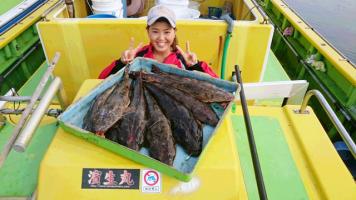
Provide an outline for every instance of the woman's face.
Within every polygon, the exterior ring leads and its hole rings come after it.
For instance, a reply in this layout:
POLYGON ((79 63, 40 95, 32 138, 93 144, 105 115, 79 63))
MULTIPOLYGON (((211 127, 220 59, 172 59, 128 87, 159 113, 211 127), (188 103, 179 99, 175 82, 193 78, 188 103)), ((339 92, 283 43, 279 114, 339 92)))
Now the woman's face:
POLYGON ((160 53, 164 53, 172 51, 171 50, 171 46, 174 40, 175 36, 175 29, 170 26, 167 22, 156 22, 148 28, 148 34, 150 41, 150 42, 153 46, 155 51, 160 53))

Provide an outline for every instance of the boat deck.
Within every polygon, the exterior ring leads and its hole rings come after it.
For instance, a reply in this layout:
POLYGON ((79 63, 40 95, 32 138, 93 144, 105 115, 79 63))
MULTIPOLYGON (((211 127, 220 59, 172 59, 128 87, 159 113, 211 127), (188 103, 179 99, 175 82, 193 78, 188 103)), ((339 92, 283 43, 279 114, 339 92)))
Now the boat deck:
MULTIPOLYGON (((296 197, 303 197, 317 199, 324 199, 328 197, 334 197, 339 192, 345 195, 345 199, 354 195, 354 184, 350 175, 337 154, 327 136, 316 134, 322 132, 322 128, 313 113, 306 118, 294 114, 292 110, 297 107, 267 107, 255 106, 250 108, 251 117, 255 134, 268 193, 275 199, 292 199, 296 197), (309 127, 308 131, 303 128, 309 127)), ((45 125, 41 125, 29 146, 28 150, 23 154, 12 151, 4 166, 0 170, 0 179, 5 181, 0 182, 0 196, 23 197, 29 197, 37 186, 40 163, 53 137, 54 138, 42 166, 45 170, 41 172, 44 183, 53 182, 61 183, 73 178, 78 179, 74 184, 81 178, 80 170, 84 164, 88 167, 119 168, 131 168, 144 169, 145 167, 137 164, 82 140, 57 128, 54 119, 46 117, 45 125), (67 171, 61 175, 64 167, 73 168, 73 174, 67 171), (86 158, 82 155, 91 155, 86 158), (66 152, 71 156, 65 156, 66 152)), ((240 108, 237 104, 228 117, 224 132, 232 131, 232 135, 213 140, 218 140, 219 145, 213 145, 212 153, 207 152, 205 156, 208 157, 196 173, 200 181, 205 180, 204 185, 210 182, 215 185, 210 187, 223 189, 226 196, 233 195, 238 198, 243 199, 249 198, 256 199, 257 190, 253 176, 253 170, 248 148, 244 124, 240 108), (219 175, 219 171, 228 171, 228 175, 219 175), (232 184, 225 184, 225 180, 230 180, 234 177, 232 184), (212 170, 218 176, 211 178, 212 170), (206 174, 206 170, 210 171, 203 177, 198 174, 206 174), (227 193, 227 186, 233 193, 227 193), (226 148, 226 144, 230 144, 230 148, 226 148)), ((35 84, 37 84, 47 65, 43 65, 19 92, 23 95, 31 95, 35 84)), ((271 53, 266 72, 271 75, 288 78, 279 72, 281 66, 273 62, 273 53, 271 53)), ((171 192, 173 185, 179 185, 183 183, 162 174, 163 180, 167 180, 169 188, 164 181, 163 192, 171 192)), ((98 84, 100 80, 88 80, 76 96, 83 96, 93 87, 98 84)), ((13 125, 9 123, 0 133, 0 146, 2 149, 5 140, 10 136, 13 125)), ((39 193, 43 199, 57 199, 53 195, 60 189, 56 185, 51 193, 39 193)), ((80 182, 78 186, 59 186, 73 194, 79 192, 80 182)), ((205 190, 196 197, 209 197, 213 194, 205 190)), ((121 191, 114 190, 105 195, 117 195, 121 191)), ((270 81, 275 79, 269 76, 263 80, 270 81)), ((93 196, 94 191, 87 193, 93 196)), ((75 199, 80 199, 81 194, 75 199)), ((142 193, 137 192, 138 197, 142 193)))
MULTIPOLYGON (((82 182, 86 180, 82 172, 84 168, 99 169, 135 169, 144 170, 146 167, 98 147, 74 136, 59 128, 55 137, 41 165, 38 199, 61 199, 65 196, 76 199, 88 199, 96 197, 107 198, 114 196, 124 196, 136 199, 142 198, 149 199, 174 198, 185 199, 201 199, 205 198, 220 199, 257 199, 257 190, 253 174, 252 162, 250 158, 246 133, 241 109, 239 105, 233 104, 230 108, 218 130, 211 140, 197 165, 192 181, 188 183, 190 189, 179 189, 183 183, 171 177, 162 174, 161 193, 148 195, 139 189, 126 190, 120 189, 105 190, 97 189, 81 189, 82 182), (58 190, 67 192, 58 196, 58 190)), ((320 134, 323 130, 313 112, 306 116, 293 113, 297 106, 271 107, 250 106, 249 107, 267 193, 271 199, 351 199, 356 196, 355 186, 351 176, 334 149, 326 134, 320 134)), ((84 82, 76 98, 83 96, 100 82, 100 80, 92 79, 84 82)))

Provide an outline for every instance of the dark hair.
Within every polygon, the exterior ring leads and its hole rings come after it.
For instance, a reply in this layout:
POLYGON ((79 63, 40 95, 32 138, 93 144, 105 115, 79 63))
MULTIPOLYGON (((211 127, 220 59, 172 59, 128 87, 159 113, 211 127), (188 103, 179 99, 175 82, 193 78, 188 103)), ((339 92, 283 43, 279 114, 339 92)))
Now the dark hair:
MULTIPOLYGON (((153 24, 157 23, 158 22, 164 22, 168 24, 176 31, 177 29, 172 27, 168 20, 164 17, 161 17, 157 19, 153 24)), ((177 36, 176 34, 175 37, 171 46, 171 47, 174 52, 177 51, 176 45, 178 45, 178 41, 177 36)), ((147 31, 148 30, 150 26, 148 24, 146 27, 147 31)))

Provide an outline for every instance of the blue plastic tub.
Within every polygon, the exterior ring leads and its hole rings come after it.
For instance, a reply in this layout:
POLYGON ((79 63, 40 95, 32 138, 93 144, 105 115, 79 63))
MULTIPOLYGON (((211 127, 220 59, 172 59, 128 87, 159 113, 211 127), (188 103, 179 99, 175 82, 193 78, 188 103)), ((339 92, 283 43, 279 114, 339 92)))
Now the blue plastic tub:
POLYGON ((95 14, 87 16, 87 18, 116 18, 116 16, 108 14, 95 14))
MULTIPOLYGON (((201 155, 198 157, 190 157, 183 149, 180 145, 177 145, 176 156, 172 167, 165 164, 148 156, 148 149, 143 147, 139 152, 130 149, 113 141, 99 137, 92 133, 82 129, 83 119, 90 107, 92 101, 101 93, 121 80, 124 74, 124 69, 120 70, 120 71, 104 80, 102 83, 95 88, 87 95, 72 105, 63 113, 58 117, 61 127, 65 130, 96 145, 109 150, 120 155, 166 174, 177 178, 183 181, 189 181, 195 166, 201 156, 204 155, 204 150, 210 139, 218 128, 221 122, 215 127, 207 125, 203 125, 203 149, 201 155)), ((160 70, 185 77, 192 78, 209 82, 231 93, 235 92, 238 87, 236 83, 213 78, 206 74, 184 70, 154 61, 154 60, 143 58, 137 58, 130 64, 130 71, 138 71, 143 70, 149 72, 151 71, 151 66, 154 65, 160 68, 160 70)), ((217 115, 223 120, 224 112, 220 113, 216 112, 217 115)))

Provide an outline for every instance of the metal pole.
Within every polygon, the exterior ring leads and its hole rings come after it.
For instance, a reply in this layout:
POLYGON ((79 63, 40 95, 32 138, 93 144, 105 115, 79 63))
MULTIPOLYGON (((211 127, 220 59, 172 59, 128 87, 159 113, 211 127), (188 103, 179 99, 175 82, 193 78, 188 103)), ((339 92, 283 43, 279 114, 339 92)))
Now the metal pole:
POLYGON ((262 172, 261 167, 260 165, 257 151, 254 137, 251 123, 250 119, 246 100, 241 76, 240 71, 238 65, 235 65, 235 73, 237 82, 240 84, 241 91, 240 92, 240 99, 242 107, 245 124, 246 127, 249 144, 255 175, 260 199, 264 200, 268 200, 267 194, 265 188, 262 172))
POLYGON ((35 91, 30 102, 23 113, 19 121, 7 143, 5 144, 3 149, 0 155, 0 167, 2 166, 8 155, 19 133, 26 122, 27 119, 44 88, 50 76, 51 76, 55 66, 59 59, 60 55, 57 51, 52 61, 49 65, 39 84, 35 90, 35 91))
MULTIPOLYGON (((263 18, 263 20, 262 24, 267 24, 268 20, 269 19, 267 15, 257 2, 254 0, 252 0, 252 2, 254 5, 258 10, 262 16, 263 18)), ((252 9, 251 10, 252 12, 252 9)))
POLYGON ((31 100, 31 97, 29 96, 0 96, 0 101, 4 101, 17 102, 27 102, 31 100))
POLYGON ((326 112, 329 118, 337 129, 343 140, 346 144, 350 150, 354 158, 356 158, 356 146, 354 142, 349 134, 340 121, 335 113, 330 106, 325 98, 320 91, 316 90, 309 90, 303 100, 299 113, 306 113, 306 108, 309 101, 312 96, 315 95, 321 105, 326 112))
MULTIPOLYGON (((18 110, 12 109, 0 109, 0 115, 2 114, 6 115, 10 114, 14 115, 18 115, 23 113, 24 109, 16 109, 18 110)), ((60 109, 48 109, 48 112, 47 110, 46 115, 54 117, 60 116, 58 115, 64 110, 60 109)), ((32 113, 30 114, 32 114, 34 110, 30 112, 32 113)), ((50 104, 53 105, 53 103, 50 104)), ((1 117, 0 119, 1 121, 1 117)))
POLYGON ((16 151, 20 152, 24 152, 34 133, 40 122, 47 110, 53 98, 57 93, 61 86, 61 82, 60 78, 56 77, 52 82, 47 91, 44 95, 42 99, 39 103, 32 115, 25 126, 22 130, 13 147, 16 151))

